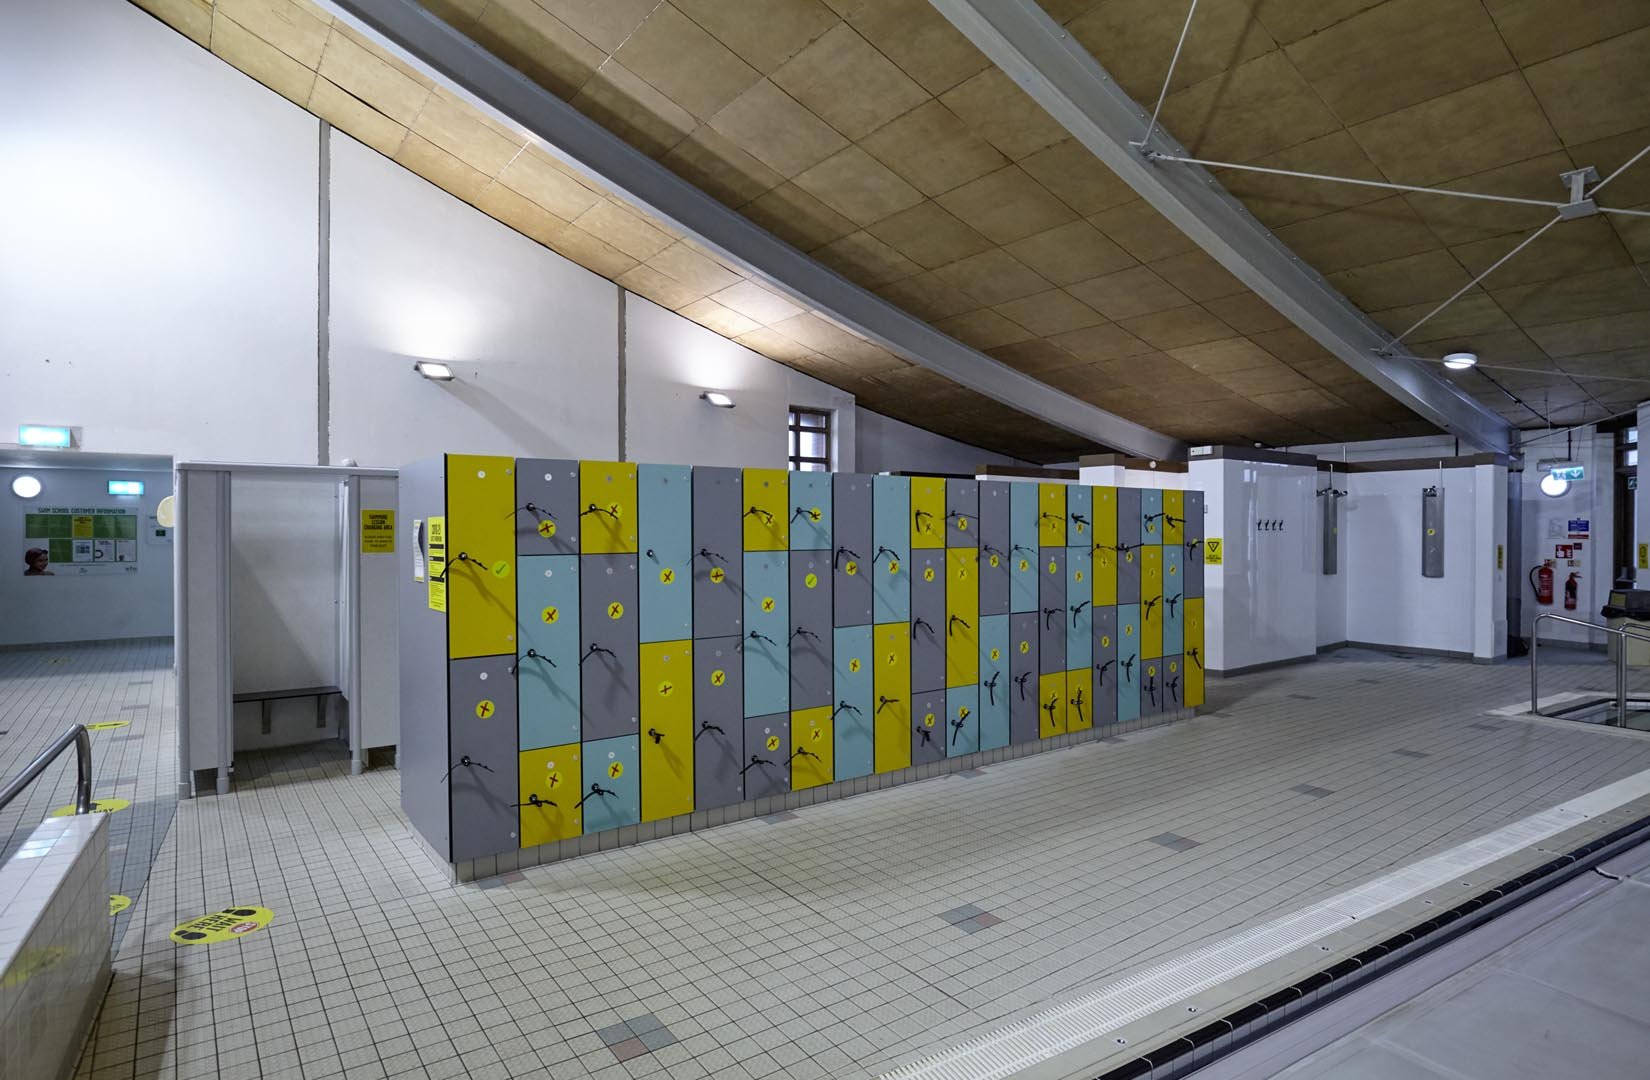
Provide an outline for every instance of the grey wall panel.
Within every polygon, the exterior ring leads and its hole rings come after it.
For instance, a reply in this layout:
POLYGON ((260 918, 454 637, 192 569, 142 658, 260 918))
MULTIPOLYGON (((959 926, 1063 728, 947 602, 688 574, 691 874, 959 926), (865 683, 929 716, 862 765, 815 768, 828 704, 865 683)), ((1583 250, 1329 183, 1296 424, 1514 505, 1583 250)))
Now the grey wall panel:
POLYGON ((521 458, 516 461, 516 553, 522 555, 576 554, 579 550, 579 464, 574 460, 521 458))
POLYGON ((944 687, 946 681, 945 648, 946 607, 945 602, 946 570, 944 549, 916 549, 911 552, 911 604, 912 616, 911 663, 913 687, 944 687))
POLYGON ((1012 743, 1033 742, 1039 738, 1038 696, 1039 692, 1041 617, 1040 612, 1023 612, 1010 615, 1010 734, 1012 743))
MULTIPOLYGON (((441 780, 450 764, 449 751, 447 615, 428 608, 428 582, 413 580, 413 545, 408 543, 397 546, 400 732, 397 764, 401 785, 401 804, 411 823, 438 853, 451 859, 448 791, 441 780)), ((444 459, 438 458, 401 467, 398 480, 398 512, 403 522, 445 515, 444 459)))
POLYGON ((873 596, 872 592, 873 552, 873 477, 865 474, 834 474, 832 496, 835 546, 832 551, 834 624, 838 626, 868 625, 872 622, 873 596))
POLYGON ((743 594, 741 588, 743 543, 741 490, 743 473, 737 468, 695 467, 692 474, 692 526, 693 632, 696 638, 742 635, 743 594))
POLYGON ((1042 548, 1038 560, 1040 653, 1043 673, 1050 674, 1066 670, 1066 649, 1070 614, 1067 608, 1066 548, 1042 548))
POLYGON ((585 741, 638 734, 639 688, 637 555, 633 554, 581 555, 580 656, 582 732, 585 741))
POLYGON ((830 551, 793 551, 790 555, 790 610, 788 644, 790 652, 790 709, 795 710, 833 704, 832 648, 833 644, 832 555, 830 551))
POLYGON ((947 522, 946 527, 946 547, 972 548, 979 546, 980 526, 980 502, 978 481, 961 479, 946 479, 945 485, 947 522))
POLYGON ((451 770, 445 785, 451 800, 453 860, 470 859, 519 848, 518 779, 517 720, 515 688, 511 670, 513 655, 449 660, 449 688, 447 700, 451 722, 451 770))
POLYGON ((741 766, 746 799, 758 799, 787 793, 790 789, 789 770, 786 764, 791 752, 789 714, 777 713, 764 716, 745 718, 744 762, 741 766))
POLYGON ((743 752, 743 667, 740 637, 729 636, 694 641, 694 727, 695 809, 702 810, 739 802, 744 798, 741 771, 747 758, 743 752))
POLYGON ((1096 725, 1114 724, 1118 721, 1117 688, 1120 674, 1117 668, 1117 608, 1113 605, 1102 605, 1094 607, 1093 644, 1093 673, 1094 721, 1096 725))
POLYGON ((920 765, 942 760, 946 755, 947 724, 946 719, 946 692, 943 688, 914 694, 913 699, 912 765, 920 765))

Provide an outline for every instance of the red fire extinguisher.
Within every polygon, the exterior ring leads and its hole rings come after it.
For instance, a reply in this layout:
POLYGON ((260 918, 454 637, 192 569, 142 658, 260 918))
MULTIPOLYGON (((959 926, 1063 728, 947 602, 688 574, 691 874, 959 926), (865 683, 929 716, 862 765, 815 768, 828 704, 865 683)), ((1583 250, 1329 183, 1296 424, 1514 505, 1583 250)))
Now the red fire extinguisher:
POLYGON ((1551 605, 1553 601, 1554 573, 1551 565, 1545 564, 1532 569, 1529 576, 1538 603, 1544 605, 1551 605))
POLYGON ((1571 572, 1564 585, 1564 608, 1572 610, 1577 609, 1579 572, 1571 572))

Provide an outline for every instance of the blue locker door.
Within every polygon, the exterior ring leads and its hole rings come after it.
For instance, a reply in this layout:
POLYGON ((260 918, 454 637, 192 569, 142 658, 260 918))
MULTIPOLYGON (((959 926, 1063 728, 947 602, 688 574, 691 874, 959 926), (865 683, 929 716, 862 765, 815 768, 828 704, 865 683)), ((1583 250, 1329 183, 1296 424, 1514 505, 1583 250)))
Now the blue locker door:
POLYGON ((876 623, 910 622, 910 482, 906 477, 876 476, 874 482, 873 534, 870 558, 874 599, 874 618, 876 623))
POLYGON ((1120 723, 1138 719, 1141 712, 1141 683, 1143 662, 1140 656, 1140 611, 1138 603, 1117 606, 1117 699, 1118 703, 1117 718, 1120 723))
POLYGON ((1071 618, 1066 597, 1067 575, 1065 566, 1067 549, 1063 547, 1042 548, 1037 566, 1040 583, 1039 608, 1040 650, 1042 674, 1060 673, 1068 670, 1065 660, 1067 641, 1067 631, 1071 618))
POLYGON ((872 621, 874 569, 871 564, 873 549, 872 509, 873 493, 873 477, 862 474, 832 474, 832 529, 834 542, 832 548, 834 624, 838 626, 869 625, 872 621))
POLYGON ((1011 674, 1009 614, 987 615, 980 616, 980 669, 981 681, 978 704, 980 749, 992 749, 1008 745, 1010 736, 1010 702, 1013 689, 1011 674))
POLYGON ((791 550, 831 550, 833 546, 832 509, 832 484, 830 472, 790 472, 789 533, 791 550))
POLYGON ((747 717, 789 712, 789 654, 787 639, 790 632, 789 609, 788 552, 749 552, 744 555, 744 635, 745 713, 747 717))
POLYGON ((1141 539, 1144 543, 1162 545, 1165 536, 1163 491, 1159 489, 1143 489, 1141 493, 1141 539))
POLYGON ((1066 495, 1068 521, 1067 526, 1067 544, 1072 547, 1081 546, 1092 551, 1094 532, 1093 488, 1086 485, 1072 484, 1067 486, 1066 495))
MULTIPOLYGON (((1067 615, 1065 620, 1067 629, 1066 666, 1067 671, 1087 668, 1092 662, 1093 607, 1092 548, 1087 544, 1067 548, 1067 615)), ((1068 498, 1074 492, 1088 489, 1075 486, 1068 489, 1068 498)), ((1086 535, 1092 535, 1091 529, 1086 535)))
POLYGON ((979 688, 971 686, 949 688, 946 692, 947 711, 946 756, 954 757, 976 752, 980 749, 979 688))
POLYGON ((1185 595, 1184 552, 1180 545, 1165 546, 1163 557, 1163 641, 1162 656, 1167 657, 1177 657, 1183 652, 1184 603, 1185 595))
POLYGON ((691 468, 684 466, 643 465, 637 467, 640 560, 638 564, 639 580, 640 638, 642 642, 677 641, 692 638, 692 504, 693 498, 691 468))
POLYGON ((519 749, 529 750, 580 742, 580 698, 579 559, 577 555, 522 556, 518 561, 517 584, 519 626, 516 671, 519 707, 519 749))
POLYGON ((873 626, 856 626, 836 628, 833 646, 835 701, 833 708, 834 750, 834 779, 841 780, 868 775, 874 770, 873 626))
POLYGON ((1031 482, 1012 482, 1010 486, 1010 548, 1008 561, 1010 570, 1010 612, 1034 612, 1038 610, 1039 590, 1038 553, 1039 543, 1038 514, 1038 484, 1031 482))
POLYGON ((582 809, 585 835, 639 823, 640 817, 639 734, 587 742, 584 746, 582 761, 584 785, 582 809))
POLYGON ((1039 647, 1041 615, 1037 612, 1013 613, 1009 618, 1010 634, 1010 739, 1015 744, 1038 741, 1040 731, 1039 720, 1040 666, 1039 647))

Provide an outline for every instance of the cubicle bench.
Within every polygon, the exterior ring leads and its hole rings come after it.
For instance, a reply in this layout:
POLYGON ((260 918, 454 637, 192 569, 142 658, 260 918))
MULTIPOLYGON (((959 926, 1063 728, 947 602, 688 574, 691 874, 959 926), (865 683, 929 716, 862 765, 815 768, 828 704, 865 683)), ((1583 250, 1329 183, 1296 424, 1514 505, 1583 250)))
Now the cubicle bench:
POLYGON ((315 698, 317 727, 323 729, 326 725, 326 700, 329 696, 342 694, 340 687, 327 685, 263 691, 234 693, 233 700, 235 704, 254 702, 261 703, 262 733, 269 734, 272 728, 272 705, 273 701, 311 697, 315 698))

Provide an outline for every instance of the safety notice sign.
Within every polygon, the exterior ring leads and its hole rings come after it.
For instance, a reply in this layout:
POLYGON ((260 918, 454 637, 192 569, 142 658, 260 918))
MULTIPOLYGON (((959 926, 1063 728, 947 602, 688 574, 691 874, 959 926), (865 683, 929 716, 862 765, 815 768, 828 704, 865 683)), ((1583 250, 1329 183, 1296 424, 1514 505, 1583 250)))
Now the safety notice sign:
POLYGON ((1223 540, 1216 538, 1208 538, 1204 540, 1205 557, 1204 561, 1206 565, 1223 565, 1223 540))
POLYGON ((360 513, 360 550, 362 554, 376 554, 395 553, 395 511, 390 509, 364 509, 360 513))
POLYGON ((430 609, 442 612, 447 611, 446 596, 446 561, 445 516, 429 518, 426 523, 428 594, 428 605, 430 609))

